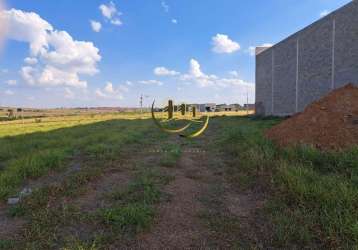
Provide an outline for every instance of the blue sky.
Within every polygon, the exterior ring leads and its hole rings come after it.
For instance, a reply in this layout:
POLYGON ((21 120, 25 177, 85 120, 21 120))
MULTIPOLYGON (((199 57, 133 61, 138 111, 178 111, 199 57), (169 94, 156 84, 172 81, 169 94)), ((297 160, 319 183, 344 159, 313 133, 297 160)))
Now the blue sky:
POLYGON ((178 102, 244 103, 248 94, 250 101, 254 103, 255 59, 252 53, 252 47, 264 44, 274 44, 318 19, 323 15, 351 1, 345 0, 221 0, 115 0, 109 1, 85 0, 8 0, 0 18, 2 25, 6 20, 7 26, 6 41, 0 53, 0 106, 54 107, 101 106, 138 106, 140 94, 148 96, 145 100, 147 106, 154 98, 160 103, 171 97, 178 102))

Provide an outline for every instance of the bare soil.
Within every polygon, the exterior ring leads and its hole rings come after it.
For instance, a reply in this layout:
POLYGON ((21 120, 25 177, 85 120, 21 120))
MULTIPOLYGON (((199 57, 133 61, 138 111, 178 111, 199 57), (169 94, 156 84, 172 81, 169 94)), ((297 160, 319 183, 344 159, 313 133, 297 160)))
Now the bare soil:
POLYGON ((156 220, 150 232, 139 235, 136 240, 135 248, 140 249, 202 249, 207 247, 207 231, 201 223, 197 215, 203 208, 199 200, 202 190, 203 184, 190 178, 186 174, 187 171, 193 171, 200 170, 195 153, 184 152, 174 170, 175 180, 168 185, 164 190, 171 198, 170 202, 162 203, 158 208, 159 212, 156 220))
POLYGON ((0 239, 4 240, 9 239, 18 233, 23 227, 26 223, 25 219, 19 218, 13 218, 7 215, 8 208, 5 204, 0 204, 0 239))
POLYGON ((269 234, 262 210, 266 201, 266 194, 261 188, 256 188, 243 190, 233 187, 226 178, 225 161, 224 156, 209 147, 218 128, 214 123, 203 137, 199 138, 195 146, 178 141, 181 146, 182 154, 174 169, 169 170, 176 178, 163 190, 172 197, 169 202, 158 205, 158 214, 155 222, 149 231, 138 235, 134 244, 128 248, 132 249, 229 249, 245 247, 259 249, 263 249, 269 234))
POLYGON ((305 144, 311 145, 321 150, 334 151, 349 148, 358 144, 358 88, 351 84, 349 84, 333 91, 326 96, 308 106, 303 112, 295 115, 272 128, 265 135, 281 146, 305 144))
MULTIPOLYGON (((265 220, 261 212, 266 200, 264 191, 257 189, 249 189, 243 190, 233 187, 226 176, 225 165, 225 160, 222 155, 209 149, 218 126, 212 125, 203 137, 199 138, 195 145, 190 144, 183 138, 173 138, 181 147, 182 154, 174 167, 169 168, 161 167, 160 170, 175 177, 162 191, 168 195, 169 200, 161 201, 156 208, 157 214, 154 222, 148 231, 140 233, 124 243, 120 240, 112 245, 111 249, 125 248, 130 249, 230 249, 239 247, 260 249, 264 249, 264 239, 267 233, 263 225, 265 220)), ((160 153, 148 153, 148 149, 144 148, 137 152, 132 153, 128 159, 113 163, 113 167, 108 169, 105 173, 87 186, 86 191, 76 198, 67 201, 86 212, 90 212, 106 206, 106 194, 115 188, 126 187, 132 176, 131 170, 133 164, 149 163, 158 164, 160 160, 160 153)), ((21 229, 25 225, 25 220, 9 218, 5 213, 6 207, 0 205, 0 239, 6 239, 6 236, 21 229)), ((58 229, 66 235, 70 234, 85 241, 87 236, 97 229, 86 225, 68 225, 58 229)), ((162 145, 155 145, 159 150, 162 145)), ((48 179, 42 183, 49 184, 48 179)), ((37 183, 30 186, 37 186, 41 184, 37 183)), ((97 228, 103 232, 103 228, 97 228)))

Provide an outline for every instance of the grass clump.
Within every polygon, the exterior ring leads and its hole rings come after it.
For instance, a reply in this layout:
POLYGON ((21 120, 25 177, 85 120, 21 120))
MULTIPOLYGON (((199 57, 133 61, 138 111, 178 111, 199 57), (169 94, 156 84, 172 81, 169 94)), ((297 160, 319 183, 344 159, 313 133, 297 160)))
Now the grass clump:
POLYGON ((127 231, 130 227, 135 231, 139 231, 148 228, 151 222, 154 215, 153 208, 143 203, 130 203, 124 206, 112 208, 104 210, 101 214, 105 223, 114 227, 122 231, 127 231))
POLYGON ((167 184, 170 180, 169 176, 164 176, 158 171, 146 168, 142 168, 139 172, 136 177, 128 186, 126 190, 120 191, 115 191, 109 195, 109 199, 113 202, 114 206, 104 209, 99 212, 99 216, 104 223, 116 231, 123 233, 135 233, 149 228, 155 215, 154 205, 160 201, 163 196, 161 189, 163 185, 167 184))
POLYGON ((17 187, 25 180, 29 178, 34 178, 42 176, 46 173, 51 169, 53 170, 60 169, 66 161, 66 160, 69 155, 68 151, 65 149, 57 149, 53 150, 44 150, 28 155, 13 160, 9 162, 8 167, 4 171, 0 172, 0 199, 3 199, 9 195, 15 192, 17 187))
POLYGON ((14 243, 14 242, 10 240, 6 240, 0 239, 0 250, 3 250, 14 249, 15 244, 14 243))
POLYGON ((163 146, 162 147, 161 151, 162 157, 161 155, 160 165, 166 167, 174 167, 176 164, 182 153, 180 145, 176 144, 167 144, 163 146))

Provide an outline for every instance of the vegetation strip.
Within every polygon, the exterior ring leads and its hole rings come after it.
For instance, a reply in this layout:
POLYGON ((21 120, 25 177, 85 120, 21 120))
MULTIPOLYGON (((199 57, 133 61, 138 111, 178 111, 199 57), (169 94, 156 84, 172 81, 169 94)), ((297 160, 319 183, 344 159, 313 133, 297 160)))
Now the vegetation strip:
POLYGON ((222 121, 222 135, 220 141, 221 149, 226 153, 230 163, 227 172, 228 179, 241 188, 252 188, 258 185, 271 194, 271 201, 267 206, 267 213, 271 219, 271 224, 273 232, 271 241, 272 247, 289 247, 336 248, 340 247, 348 249, 354 248, 358 243, 358 147, 347 151, 336 153, 324 153, 312 148, 303 146, 295 148, 280 149, 264 138, 263 131, 280 121, 276 119, 252 119, 232 117, 222 121))

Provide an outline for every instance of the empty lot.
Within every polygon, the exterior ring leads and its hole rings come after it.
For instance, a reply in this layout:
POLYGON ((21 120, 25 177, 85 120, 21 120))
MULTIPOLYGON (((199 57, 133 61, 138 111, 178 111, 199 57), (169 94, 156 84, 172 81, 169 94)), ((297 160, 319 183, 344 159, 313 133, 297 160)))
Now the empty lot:
POLYGON ((71 117, 66 120, 43 121, 26 124, 2 124, 0 130, 0 249, 108 249, 129 248, 133 249, 188 248, 302 248, 354 248, 358 242, 358 148, 338 153, 323 153, 308 147, 280 149, 264 138, 263 134, 266 129, 281 121, 277 119, 258 119, 246 117, 228 116, 212 117, 207 131, 200 137, 192 140, 162 133, 150 119, 141 119, 137 116, 119 116, 103 115, 99 117, 71 117), (12 197, 21 197, 20 202, 14 205, 8 205, 7 200, 12 197))

